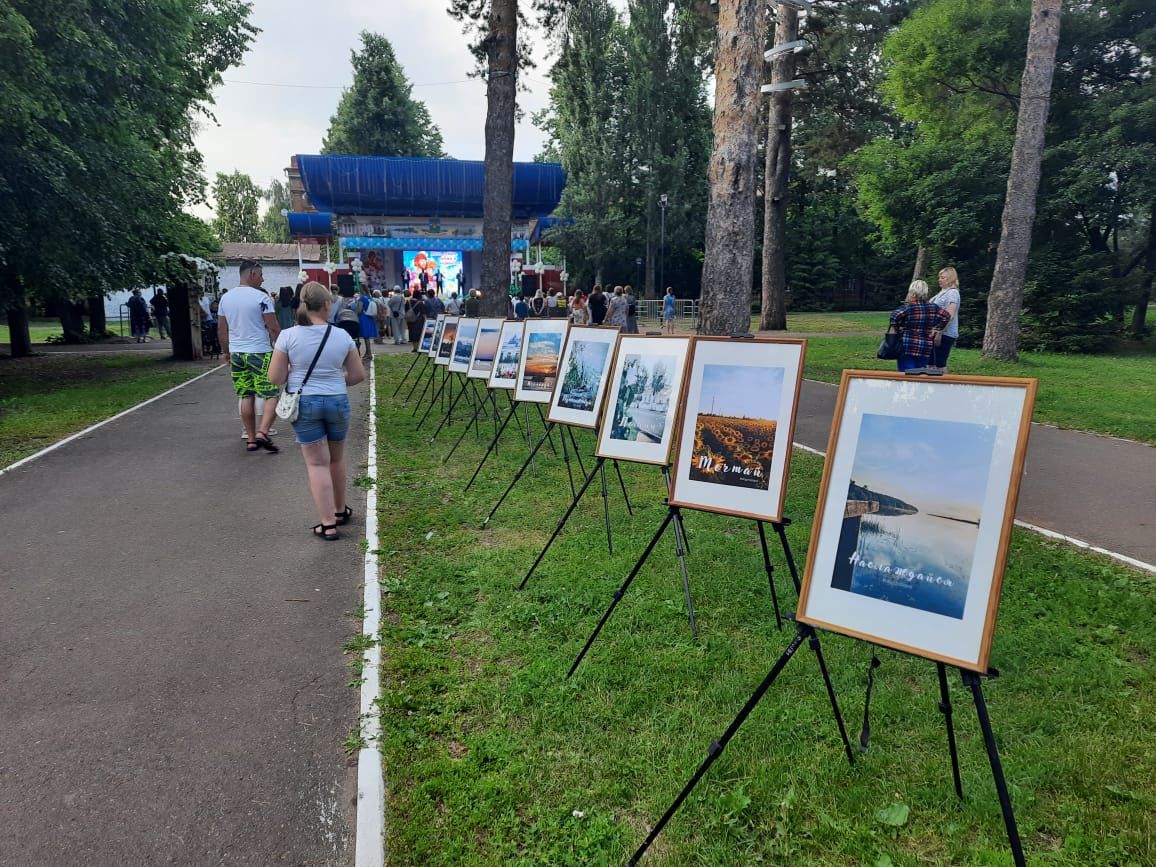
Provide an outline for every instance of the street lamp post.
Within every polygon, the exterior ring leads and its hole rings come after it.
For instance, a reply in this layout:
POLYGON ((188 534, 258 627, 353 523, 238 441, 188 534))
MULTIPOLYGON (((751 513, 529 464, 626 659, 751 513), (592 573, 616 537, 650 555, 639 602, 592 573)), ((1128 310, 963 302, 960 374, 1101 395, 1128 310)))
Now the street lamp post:
POLYGON ((361 287, 361 279, 363 267, 362 261, 358 258, 353 258, 350 263, 354 278, 356 291, 360 293, 361 287))
POLYGON ((668 202, 668 195, 664 193, 659 196, 659 202, 661 211, 660 250, 659 277, 658 295, 661 299, 665 294, 664 264, 665 252, 665 215, 668 202))

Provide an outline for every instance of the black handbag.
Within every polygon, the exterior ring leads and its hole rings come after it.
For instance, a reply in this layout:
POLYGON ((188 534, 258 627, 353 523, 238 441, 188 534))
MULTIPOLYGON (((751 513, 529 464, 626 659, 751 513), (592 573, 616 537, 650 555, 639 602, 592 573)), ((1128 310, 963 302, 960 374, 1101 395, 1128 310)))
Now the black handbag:
POLYGON ((877 352, 877 358, 887 360, 896 360, 902 355, 902 345, 901 336, 898 331, 889 328, 885 334, 881 342, 877 352))

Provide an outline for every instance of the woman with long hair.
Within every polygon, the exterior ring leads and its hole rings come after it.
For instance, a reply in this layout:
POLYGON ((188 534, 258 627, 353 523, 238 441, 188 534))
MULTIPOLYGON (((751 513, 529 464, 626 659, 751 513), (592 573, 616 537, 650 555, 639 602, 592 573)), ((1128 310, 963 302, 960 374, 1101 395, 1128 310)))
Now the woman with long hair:
POLYGON ((320 521, 313 528, 314 535, 326 542, 340 538, 336 526, 347 523, 353 513, 346 501, 346 472, 344 448, 351 417, 347 388, 364 380, 366 373, 356 346, 347 332, 332 325, 328 320, 333 300, 328 288, 311 281, 301 289, 298 324, 281 332, 274 346, 268 376, 271 382, 286 386, 287 392, 300 393, 298 418, 292 423, 305 462, 311 493, 320 521))
POLYGON ((949 314, 950 320, 934 337, 934 347, 932 365, 945 372, 951 350, 958 337, 958 311, 961 304, 958 273, 954 267, 949 266, 942 269, 938 274, 938 284, 941 290, 931 299, 931 303, 945 310, 949 314))

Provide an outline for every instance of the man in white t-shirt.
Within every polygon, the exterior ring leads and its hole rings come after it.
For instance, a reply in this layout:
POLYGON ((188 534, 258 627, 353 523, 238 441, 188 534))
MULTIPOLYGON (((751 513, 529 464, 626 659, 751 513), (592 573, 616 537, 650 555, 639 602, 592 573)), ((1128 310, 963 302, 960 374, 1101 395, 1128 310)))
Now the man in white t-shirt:
POLYGON ((235 391, 241 400, 241 416, 247 437, 246 451, 252 452, 262 449, 274 453, 280 450, 271 441, 269 434, 275 415, 278 387, 270 382, 267 375, 272 355, 272 344, 280 333, 273 302, 269 294, 262 289, 263 275, 261 265, 246 259, 240 263, 240 285, 228 291, 220 300, 218 314, 220 345, 228 363, 235 391), (265 398, 265 404, 260 421, 256 420, 255 397, 265 398))

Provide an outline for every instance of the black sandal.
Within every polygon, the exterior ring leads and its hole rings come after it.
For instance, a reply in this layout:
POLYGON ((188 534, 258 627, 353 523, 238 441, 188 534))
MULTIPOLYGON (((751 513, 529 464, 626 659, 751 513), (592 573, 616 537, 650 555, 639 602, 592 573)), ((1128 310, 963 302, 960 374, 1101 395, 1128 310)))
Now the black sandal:
POLYGON ((247 441, 246 446, 246 452, 252 453, 257 451, 260 449, 260 445, 254 441, 247 441))
POLYGON ((266 434, 258 432, 256 435, 255 445, 259 448, 263 449, 271 453, 278 453, 279 449, 266 434))
POLYGON ((337 524, 317 524, 312 529, 315 536, 325 541, 335 541, 339 539, 339 535, 336 528, 337 524))
POLYGON ((342 512, 335 513, 335 521, 337 525, 345 525, 350 520, 354 513, 351 507, 348 504, 342 512))

